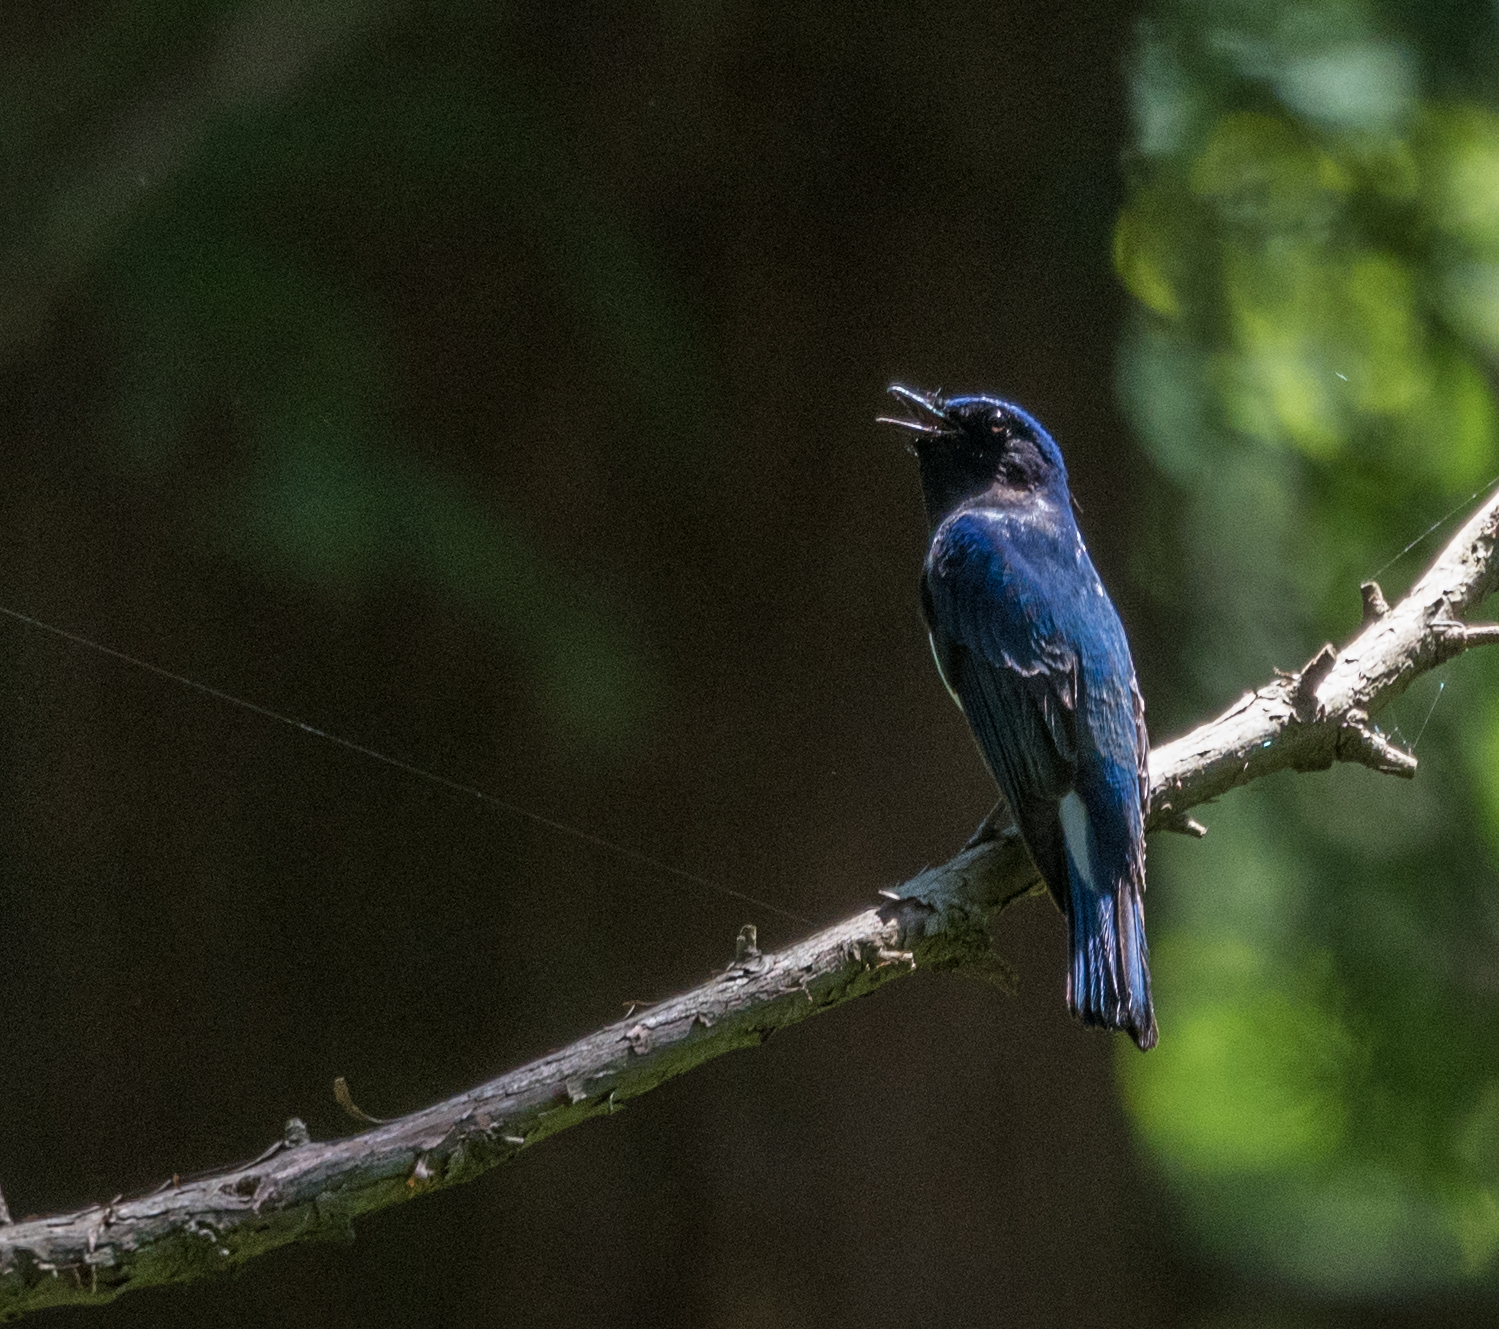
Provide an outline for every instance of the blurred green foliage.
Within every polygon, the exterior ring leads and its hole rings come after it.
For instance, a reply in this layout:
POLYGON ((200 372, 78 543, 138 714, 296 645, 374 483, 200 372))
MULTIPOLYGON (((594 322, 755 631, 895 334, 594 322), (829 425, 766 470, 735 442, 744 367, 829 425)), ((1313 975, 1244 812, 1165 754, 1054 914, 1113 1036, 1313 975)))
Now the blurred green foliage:
MULTIPOLYGON (((1493 382, 1499 335, 1499 64, 1491 6, 1381 7, 1358 0, 1155 0, 1130 72, 1137 124, 1128 200, 1115 234, 1115 266, 1138 304, 1121 356, 1121 393, 1134 423, 1171 485, 1171 538, 1153 549, 1140 577, 1182 622, 1189 679, 1178 704, 1202 714, 1357 624, 1357 583, 1379 570, 1398 593, 1453 525, 1391 565, 1402 546, 1499 471, 1499 412, 1493 382)), ((1152 938, 1162 1037, 1157 1053, 1121 1057, 1122 1084, 1134 1119, 1207 1249, 1251 1272, 1341 1297, 1374 1298, 1497 1284, 1499 1233, 1499 660, 1475 655, 1415 689, 1380 720, 1408 745, 1420 740, 1421 777, 1411 787, 1356 769, 1265 782, 1224 802, 1203 844, 1152 846, 1152 938)))
MULTIPOLYGON (((477 248, 501 234, 529 257, 529 279, 584 354, 604 364, 632 416, 616 432, 641 450, 640 463, 679 479, 690 466, 708 397, 686 306, 600 195, 558 128, 557 109, 520 68, 497 76, 509 17, 491 6, 457 3, 427 16, 424 42, 393 46, 383 25, 396 10, 375 0, 323 0, 293 7, 239 3, 131 8, 67 20, 50 13, 0 65, 0 149, 15 186, 0 205, 1 354, 41 341, 60 313, 88 298, 111 373, 87 384, 84 403, 106 461, 151 482, 171 483, 207 541, 219 541, 256 573, 296 577, 347 594, 392 578, 418 581, 446 597, 511 651, 558 725, 583 749, 612 748, 638 734, 651 695, 643 646, 549 556, 540 540, 471 481, 430 459, 438 449, 398 416, 402 348, 387 343, 400 320, 380 305, 404 268, 415 281, 428 232, 472 234, 477 248), (385 251, 393 273, 360 271, 355 254, 385 251)), ((536 421, 503 419, 499 447, 536 421)), ((583 403, 560 403, 556 425, 583 403)))

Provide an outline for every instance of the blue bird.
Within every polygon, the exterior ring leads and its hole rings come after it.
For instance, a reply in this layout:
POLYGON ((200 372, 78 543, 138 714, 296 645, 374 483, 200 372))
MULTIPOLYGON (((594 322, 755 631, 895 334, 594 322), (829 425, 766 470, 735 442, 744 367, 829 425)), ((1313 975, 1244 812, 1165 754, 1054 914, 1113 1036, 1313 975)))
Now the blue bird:
POLYGON ((1068 921, 1071 957, 1067 986, 1068 1006, 1084 1023, 1128 1031, 1143 1051, 1157 1043, 1141 897, 1145 889, 1144 821, 1149 789, 1144 709, 1125 632, 1077 531, 1062 453, 1041 424, 1018 406, 989 396, 929 397, 898 385, 889 390, 911 408, 915 419, 884 419, 912 433, 932 536, 921 581, 922 603, 939 672, 966 717, 1041 876, 1068 921))

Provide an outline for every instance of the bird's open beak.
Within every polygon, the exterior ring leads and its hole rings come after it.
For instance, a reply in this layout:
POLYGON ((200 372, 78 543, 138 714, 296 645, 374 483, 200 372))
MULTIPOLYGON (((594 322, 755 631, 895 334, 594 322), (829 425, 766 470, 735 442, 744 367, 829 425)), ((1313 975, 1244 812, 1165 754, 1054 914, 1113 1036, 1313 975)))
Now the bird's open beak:
POLYGON ((888 391, 913 408, 917 418, 878 417, 877 423, 893 425, 924 437, 941 437, 953 434, 954 428, 935 396, 929 397, 899 384, 893 384, 888 391))

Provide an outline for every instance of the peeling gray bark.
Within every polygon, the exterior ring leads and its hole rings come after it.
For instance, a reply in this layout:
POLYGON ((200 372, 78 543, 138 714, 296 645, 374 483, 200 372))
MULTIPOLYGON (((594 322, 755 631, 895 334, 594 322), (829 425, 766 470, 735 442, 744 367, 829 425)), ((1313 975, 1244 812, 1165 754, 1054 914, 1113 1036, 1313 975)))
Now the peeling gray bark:
MULTIPOLYGON (((694 990, 633 1014, 533 1063, 446 1101, 339 1141, 314 1144, 298 1120, 257 1160, 136 1197, 17 1223, 0 1207, 0 1318, 12 1319, 49 1305, 103 1303, 130 1289, 189 1281, 230 1269, 288 1242, 350 1235, 354 1217, 469 1179, 585 1119, 602 1114, 715 1056, 763 1042, 772 1032, 871 991, 920 967, 966 970, 1005 984, 1009 977, 989 946, 987 924, 999 910, 1039 886, 1036 870, 1012 829, 908 881, 883 903, 776 953, 760 953, 746 928, 732 965, 694 990)), ((1462 621, 1499 583, 1499 496, 1484 504, 1406 597, 1391 609, 1372 582, 1363 588, 1364 626, 1342 650, 1325 646, 1303 669, 1247 694, 1219 718, 1152 752, 1149 828, 1201 833, 1187 810, 1275 770, 1323 770, 1341 759, 1410 778, 1416 759, 1389 743, 1370 720, 1418 676, 1474 645, 1499 640, 1499 625, 1469 625, 1462 621)))

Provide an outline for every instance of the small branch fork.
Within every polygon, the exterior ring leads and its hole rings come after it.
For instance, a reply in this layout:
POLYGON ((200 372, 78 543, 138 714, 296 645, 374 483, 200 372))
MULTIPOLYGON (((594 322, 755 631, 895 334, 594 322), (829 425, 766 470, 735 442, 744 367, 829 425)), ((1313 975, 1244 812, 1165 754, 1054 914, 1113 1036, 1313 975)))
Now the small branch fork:
MULTIPOLYGON (((0 1320, 54 1304, 100 1304, 134 1288, 184 1282, 229 1269, 292 1241, 350 1236, 354 1217, 472 1178, 559 1132, 601 1114, 724 1052, 760 1044, 776 1030, 859 997, 920 967, 963 970, 1008 986, 1011 976, 989 947, 989 918, 1037 886, 1035 869, 1013 830, 1006 830, 903 884, 878 905, 775 953, 760 952, 752 927, 741 932, 731 964, 694 990, 632 1014, 562 1049, 447 1101, 334 1142, 312 1142, 297 1119, 259 1159, 204 1176, 166 1182, 153 1193, 72 1212, 12 1222, 0 1199, 0 1320)), ((1317 771, 1346 760, 1409 779, 1417 761, 1382 735, 1370 719, 1418 677, 1473 646, 1499 641, 1499 625, 1464 621, 1499 583, 1499 498, 1482 505, 1406 597, 1391 609, 1376 584, 1363 585, 1363 627, 1342 650, 1326 645, 1302 668, 1247 694, 1217 719, 1152 752, 1149 829, 1202 834, 1189 809, 1277 770, 1317 771)))

